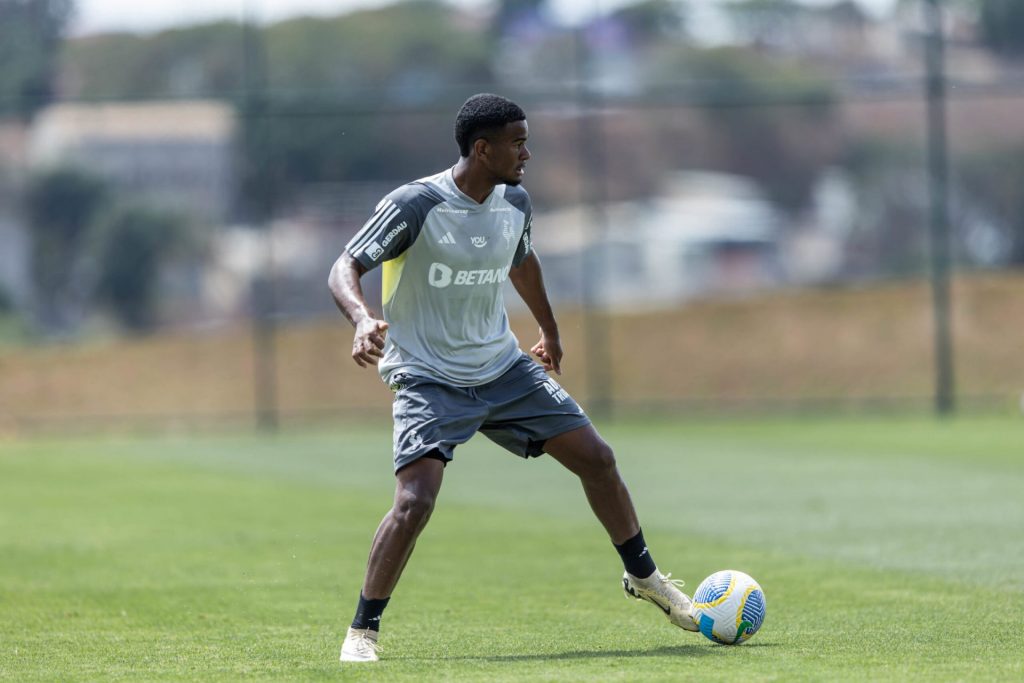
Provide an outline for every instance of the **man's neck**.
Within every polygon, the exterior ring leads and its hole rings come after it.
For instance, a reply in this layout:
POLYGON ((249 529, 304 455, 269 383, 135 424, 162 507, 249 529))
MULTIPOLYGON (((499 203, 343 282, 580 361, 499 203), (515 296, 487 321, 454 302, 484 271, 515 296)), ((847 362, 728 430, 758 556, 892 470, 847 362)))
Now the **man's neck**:
POLYGON ((490 195, 496 184, 488 178, 484 178, 477 168, 466 157, 461 157, 453 169, 453 179, 459 190, 479 204, 483 204, 490 195))

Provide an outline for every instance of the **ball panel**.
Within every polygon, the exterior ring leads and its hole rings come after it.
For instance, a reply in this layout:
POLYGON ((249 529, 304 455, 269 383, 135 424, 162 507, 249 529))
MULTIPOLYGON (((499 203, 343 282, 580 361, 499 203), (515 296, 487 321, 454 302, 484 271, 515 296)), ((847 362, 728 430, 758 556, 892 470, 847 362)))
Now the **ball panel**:
POLYGON ((718 633, 714 630, 715 623, 714 619, 705 614, 701 614, 698 618, 698 623, 701 633, 708 639, 720 644, 728 644, 728 642, 720 637, 718 633))
POLYGON ((748 630, 748 637, 759 630, 766 614, 766 605, 763 592, 755 582, 752 590, 747 597, 742 609, 742 619, 751 622, 751 626, 748 630))
POLYGON ((714 607, 723 603, 730 597, 735 585, 735 578, 732 571, 727 570, 715 573, 704 580, 698 587, 694 596, 695 608, 704 609, 714 607))

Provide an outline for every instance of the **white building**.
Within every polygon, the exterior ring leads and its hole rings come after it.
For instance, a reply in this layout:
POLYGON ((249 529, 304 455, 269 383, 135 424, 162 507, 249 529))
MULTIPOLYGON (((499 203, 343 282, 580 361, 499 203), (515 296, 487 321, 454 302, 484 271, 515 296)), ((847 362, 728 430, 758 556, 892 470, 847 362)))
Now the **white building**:
POLYGON ((225 103, 193 101, 101 104, 59 104, 46 108, 37 115, 31 129, 28 157, 33 168, 72 163, 106 178, 122 191, 143 196, 148 201, 213 220, 224 219, 230 206, 232 149, 235 122, 233 110, 225 103))
POLYGON ((701 294, 742 291, 765 287, 781 282, 776 247, 779 218, 775 209, 763 196, 752 181, 732 175, 703 172, 681 172, 671 177, 660 196, 642 200, 610 203, 596 209, 579 206, 548 212, 537 212, 534 219, 534 241, 544 265, 546 281, 554 297, 573 300, 589 299, 612 306, 662 306, 701 294))

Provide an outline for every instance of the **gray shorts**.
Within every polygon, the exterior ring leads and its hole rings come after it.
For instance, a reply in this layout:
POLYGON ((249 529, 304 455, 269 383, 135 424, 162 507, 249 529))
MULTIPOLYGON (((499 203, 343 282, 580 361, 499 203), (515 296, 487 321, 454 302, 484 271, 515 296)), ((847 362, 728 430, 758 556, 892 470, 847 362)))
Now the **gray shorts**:
POLYGON ((590 424, 590 420, 571 396, 535 362, 524 353, 507 371, 495 380, 478 386, 462 387, 441 383, 436 380, 398 373, 390 379, 396 391, 393 406, 395 471, 432 451, 437 451, 446 461, 452 461, 454 448, 467 441, 478 431, 509 451, 524 458, 538 456, 544 453, 544 443, 552 437, 590 424))

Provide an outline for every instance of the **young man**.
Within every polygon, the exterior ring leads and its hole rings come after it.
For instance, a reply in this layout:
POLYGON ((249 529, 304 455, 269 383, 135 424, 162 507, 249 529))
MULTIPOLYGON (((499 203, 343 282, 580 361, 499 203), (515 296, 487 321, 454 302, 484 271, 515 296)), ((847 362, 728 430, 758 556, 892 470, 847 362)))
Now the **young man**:
POLYGON ((696 632, 689 598, 678 589, 681 584, 660 573, 648 551, 627 489, 619 474, 611 448, 601 438, 579 406, 545 371, 559 374, 562 352, 558 328, 544 287, 540 263, 531 246, 531 203, 521 184, 530 155, 526 146, 528 127, 523 109, 501 96, 480 93, 467 100, 457 115, 454 129, 461 156, 453 168, 400 187, 385 197, 333 266, 328 282, 336 303, 355 328, 352 357, 359 366, 377 365, 384 382, 394 391, 394 464, 397 482, 394 503, 376 531, 354 621, 348 631, 339 658, 344 662, 377 661, 380 618, 430 514, 454 449, 478 431, 521 458, 550 455, 580 478, 589 504, 619 552, 625 568, 622 582, 627 595, 656 604, 677 627, 696 632), (530 349, 542 366, 519 349, 504 308, 502 285, 509 278, 540 326, 540 341, 530 349), (361 290, 360 276, 383 264, 383 320, 370 309, 361 290))

